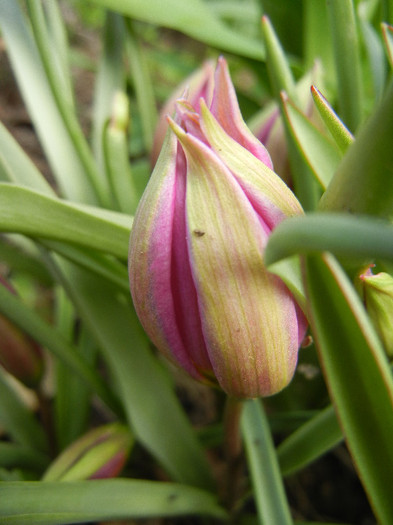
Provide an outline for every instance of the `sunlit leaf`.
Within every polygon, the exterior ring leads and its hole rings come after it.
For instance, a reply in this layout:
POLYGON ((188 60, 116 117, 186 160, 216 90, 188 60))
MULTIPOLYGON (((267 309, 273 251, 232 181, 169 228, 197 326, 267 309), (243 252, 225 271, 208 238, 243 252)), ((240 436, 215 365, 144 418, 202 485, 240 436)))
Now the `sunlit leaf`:
POLYGON ((268 244, 265 253, 265 261, 268 266, 279 260, 298 253, 304 254, 325 251, 329 251, 339 256, 343 256, 360 261, 379 258, 392 260, 393 256, 393 226, 389 222, 370 217, 353 216, 344 214, 320 213, 313 213, 303 217, 289 218, 277 226, 269 238, 268 244))
POLYGON ((57 199, 51 198, 23 187, 5 183, 0 183, 0 231, 6 232, 19 233, 38 238, 40 237, 69 243, 109 253, 127 260, 128 242, 132 219, 125 216, 112 214, 111 217, 118 217, 119 221, 108 220, 104 210, 101 217, 96 216, 97 210, 91 214, 76 205, 57 199), (129 223, 129 227, 123 225, 125 217, 129 223))
POLYGON ((225 511, 219 507, 212 495, 204 491, 184 485, 169 483, 139 480, 113 479, 111 480, 101 480, 74 482, 3 482, 1 486, 2 502, 1 506, 0 523, 6 525, 63 525, 101 521, 181 516, 196 514, 225 519, 225 511))

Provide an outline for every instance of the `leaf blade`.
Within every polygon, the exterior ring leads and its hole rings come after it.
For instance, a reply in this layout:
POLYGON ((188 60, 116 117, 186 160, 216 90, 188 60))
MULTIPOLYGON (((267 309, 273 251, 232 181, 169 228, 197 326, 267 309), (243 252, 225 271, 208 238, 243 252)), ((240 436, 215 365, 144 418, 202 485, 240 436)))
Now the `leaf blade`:
POLYGON ((320 359, 332 400, 354 462, 377 517, 383 523, 390 523, 393 519, 393 505, 390 488, 393 482, 393 451, 389 445, 393 429, 393 380, 385 354, 357 295, 343 271, 333 257, 327 253, 305 257, 305 286, 309 302, 310 320, 319 353, 320 359))

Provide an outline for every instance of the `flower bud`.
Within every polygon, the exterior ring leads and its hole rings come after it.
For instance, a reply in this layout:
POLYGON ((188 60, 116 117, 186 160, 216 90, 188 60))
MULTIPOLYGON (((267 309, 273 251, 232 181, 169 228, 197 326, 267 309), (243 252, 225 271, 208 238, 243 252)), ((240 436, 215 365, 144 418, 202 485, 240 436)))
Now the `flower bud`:
POLYGON ((386 352, 389 358, 393 358, 393 277, 387 273, 381 272, 374 275, 369 268, 365 273, 360 276, 363 286, 363 297, 364 303, 374 327, 379 335, 386 352))
POLYGON ((286 217, 303 213, 300 204, 284 182, 273 172, 270 157, 266 149, 250 132, 243 121, 225 60, 221 58, 214 75, 214 85, 210 97, 200 99, 197 107, 185 99, 178 100, 176 122, 169 118, 171 126, 150 181, 139 205, 131 234, 129 258, 130 288, 137 313, 147 333, 160 351, 198 380, 218 385, 227 393, 236 397, 256 397, 274 394, 286 386, 292 378, 296 366, 298 349, 306 328, 305 318, 281 279, 267 271, 264 265, 264 250, 269 236, 274 227, 286 217))
POLYGON ((128 458, 133 443, 133 439, 129 430, 127 427, 118 423, 112 423, 92 430, 74 442, 62 452, 50 466, 43 476, 43 481, 76 481, 80 480, 110 478, 117 476, 123 468, 128 458))
MULTIPOLYGON (((38 385, 43 373, 43 362, 41 349, 37 343, 25 334, 4 316, 0 314, 0 363, 8 373, 12 375, 28 387, 33 388, 38 385)), ((5 279, 0 276, 0 286, 4 286, 13 293, 16 293, 11 286, 5 279)))

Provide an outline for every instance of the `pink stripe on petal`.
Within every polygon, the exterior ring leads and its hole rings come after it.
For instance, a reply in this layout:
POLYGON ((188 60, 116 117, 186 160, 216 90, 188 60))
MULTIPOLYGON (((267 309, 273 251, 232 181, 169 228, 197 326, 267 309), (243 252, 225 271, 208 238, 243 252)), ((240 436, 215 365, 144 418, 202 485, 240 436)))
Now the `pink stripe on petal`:
POLYGON ((200 378, 183 340, 178 324, 178 320, 172 293, 173 286, 172 277, 173 266, 172 262, 174 206, 176 195, 177 174, 175 161, 168 165, 167 159, 176 159, 177 140, 171 133, 170 137, 171 147, 164 147, 164 157, 158 160, 149 185, 142 199, 135 218, 130 240, 129 264, 130 286, 133 299, 137 314, 145 330, 155 345, 170 359, 175 361, 195 377, 200 378))
POLYGON ((261 143, 251 132, 246 125, 241 114, 237 99, 235 90, 230 77, 227 64, 224 58, 220 57, 218 63, 215 74, 215 84, 212 103, 210 109, 212 113, 229 136, 231 137, 249 151, 271 169, 273 168, 269 153, 261 143))

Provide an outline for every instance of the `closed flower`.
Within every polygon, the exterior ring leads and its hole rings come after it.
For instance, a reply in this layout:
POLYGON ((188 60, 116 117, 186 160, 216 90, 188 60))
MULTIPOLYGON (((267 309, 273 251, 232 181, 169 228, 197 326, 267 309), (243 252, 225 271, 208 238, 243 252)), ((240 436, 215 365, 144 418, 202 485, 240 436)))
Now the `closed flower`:
POLYGON ((298 349, 306 328, 305 318, 284 283, 264 267, 264 250, 271 230, 286 217, 301 214, 301 206, 284 182, 273 172, 270 157, 264 146, 255 138, 244 124, 225 60, 221 58, 216 69, 211 94, 194 105, 184 99, 178 101, 176 121, 169 118, 170 128, 155 168, 137 211, 131 235, 129 258, 130 287, 137 313, 148 335, 160 351, 199 380, 219 385, 228 394, 241 398, 265 396, 278 392, 290 382, 296 366, 298 349))

